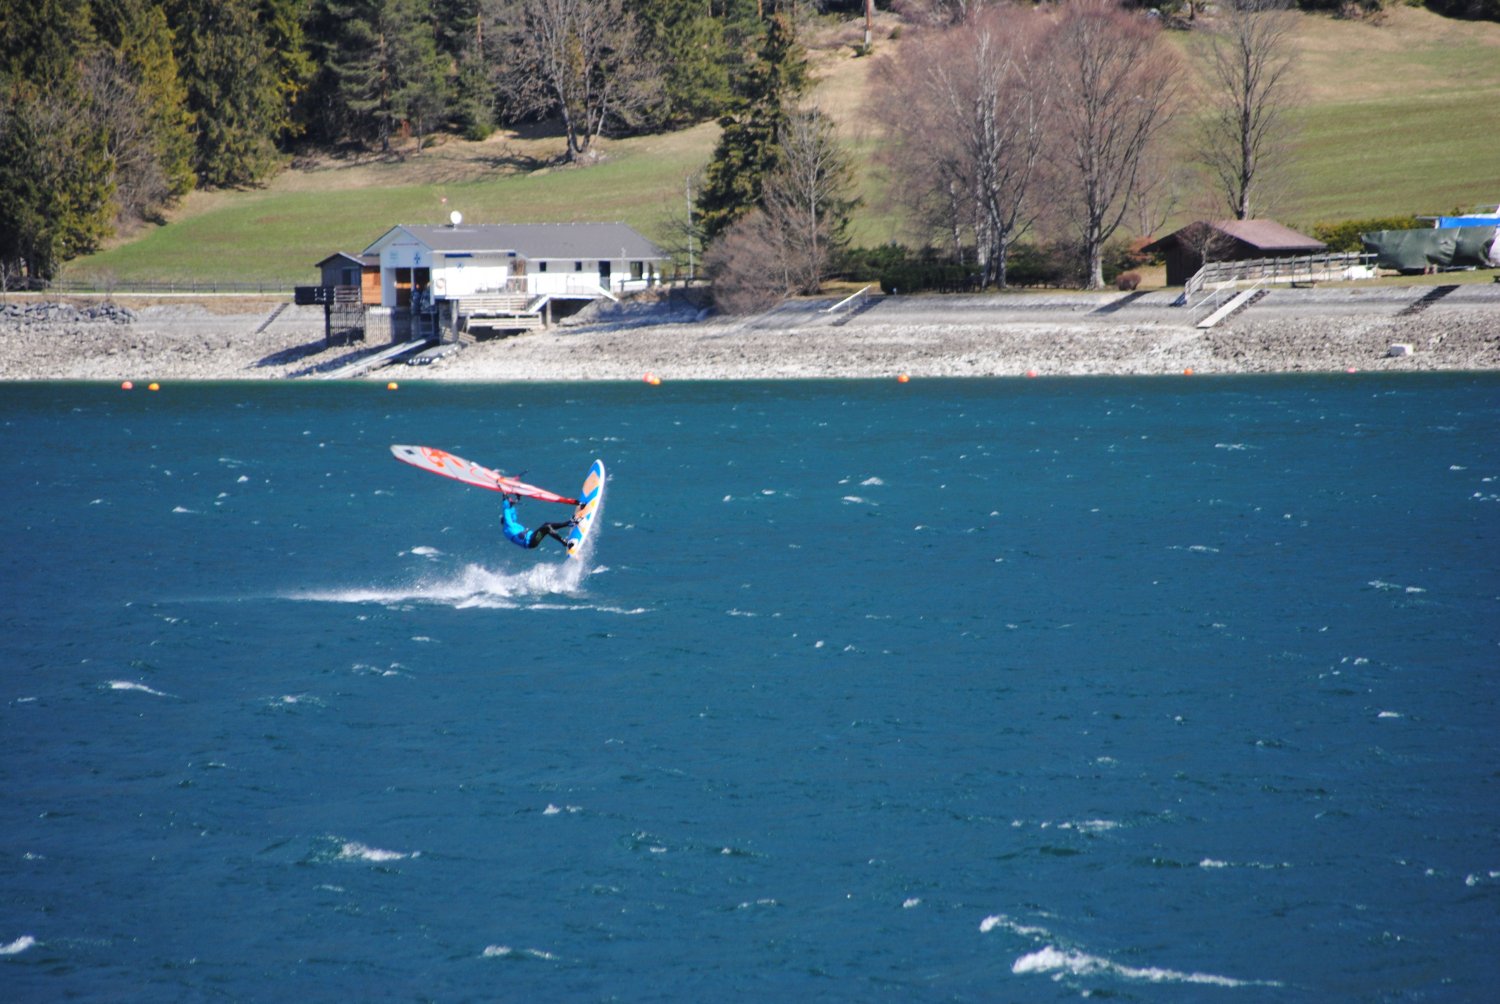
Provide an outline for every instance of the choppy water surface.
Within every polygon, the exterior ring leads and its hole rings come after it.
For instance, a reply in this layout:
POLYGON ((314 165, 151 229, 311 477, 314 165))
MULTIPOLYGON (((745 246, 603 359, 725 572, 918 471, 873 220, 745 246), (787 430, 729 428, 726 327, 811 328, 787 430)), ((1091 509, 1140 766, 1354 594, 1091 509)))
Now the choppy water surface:
MULTIPOLYGON (((1328 378, 757 383, 576 386, 170 385, 155 393, 63 384, 0 386, 0 424, 11 443, 0 589, 0 984, 7 999, 850 1000, 1482 1000, 1500 983, 1500 812, 1496 773, 1500 632, 1500 380, 1490 375, 1328 378), (525 553, 498 537, 498 498, 393 462, 394 442, 435 444, 566 493, 601 456, 612 477, 592 555, 570 563, 553 544, 525 553)), ((524 518, 559 518, 560 509, 526 501, 524 518)))

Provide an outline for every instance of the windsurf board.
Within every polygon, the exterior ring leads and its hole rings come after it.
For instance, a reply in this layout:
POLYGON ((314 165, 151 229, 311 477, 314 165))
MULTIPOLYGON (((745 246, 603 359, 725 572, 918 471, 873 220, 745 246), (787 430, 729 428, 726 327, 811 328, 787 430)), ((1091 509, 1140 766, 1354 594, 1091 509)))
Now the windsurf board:
POLYGON ((603 461, 596 458, 583 484, 574 517, 575 522, 568 532, 565 539, 570 557, 580 558, 583 545, 593 531, 593 524, 601 509, 606 477, 603 461))

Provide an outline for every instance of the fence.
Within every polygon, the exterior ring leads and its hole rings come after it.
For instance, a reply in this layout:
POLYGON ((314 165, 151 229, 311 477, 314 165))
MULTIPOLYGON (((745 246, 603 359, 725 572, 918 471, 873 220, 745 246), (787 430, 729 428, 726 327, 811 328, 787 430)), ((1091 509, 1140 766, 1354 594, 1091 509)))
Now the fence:
POLYGON ((1228 284, 1256 280, 1266 283, 1328 281, 1364 277, 1350 272, 1357 268, 1362 270, 1372 265, 1375 258, 1373 254, 1353 252, 1329 252, 1310 255, 1207 263, 1189 279, 1184 289, 1185 302, 1190 302, 1194 294, 1207 285, 1228 284))
POLYGON ((31 292, 62 295, 145 295, 172 296, 239 295, 290 295, 297 285, 306 285, 306 276, 298 278, 270 279, 255 281, 222 281, 213 279, 133 281, 92 278, 66 279, 48 281, 39 280, 28 283, 24 289, 12 288, 10 292, 31 292))

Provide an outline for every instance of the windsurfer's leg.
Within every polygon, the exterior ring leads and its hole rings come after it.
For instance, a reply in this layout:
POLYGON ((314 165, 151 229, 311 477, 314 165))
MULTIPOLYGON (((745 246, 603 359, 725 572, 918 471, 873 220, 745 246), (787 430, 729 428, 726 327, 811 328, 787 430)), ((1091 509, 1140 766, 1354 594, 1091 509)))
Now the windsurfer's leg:
POLYGON ((558 531, 570 527, 572 524, 568 522, 551 522, 543 524, 540 530, 544 532, 555 539, 566 548, 567 544, 566 538, 558 531))

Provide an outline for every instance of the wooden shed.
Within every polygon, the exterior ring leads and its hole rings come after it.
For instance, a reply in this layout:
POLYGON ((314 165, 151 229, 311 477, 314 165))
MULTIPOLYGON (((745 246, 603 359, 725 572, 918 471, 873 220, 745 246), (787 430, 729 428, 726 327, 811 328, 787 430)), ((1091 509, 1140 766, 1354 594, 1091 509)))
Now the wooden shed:
POLYGON ((344 252, 336 252, 317 263, 321 276, 321 285, 334 287, 343 286, 358 286, 360 290, 360 302, 366 305, 376 305, 380 304, 381 290, 380 265, 378 256, 357 256, 344 252))
POLYGON ((1315 254, 1326 249, 1326 244, 1272 220, 1258 219, 1212 222, 1196 221, 1144 247, 1143 251, 1162 254, 1166 262, 1166 285, 1183 286, 1208 261, 1235 261, 1315 254))

